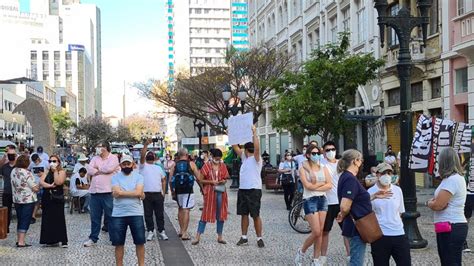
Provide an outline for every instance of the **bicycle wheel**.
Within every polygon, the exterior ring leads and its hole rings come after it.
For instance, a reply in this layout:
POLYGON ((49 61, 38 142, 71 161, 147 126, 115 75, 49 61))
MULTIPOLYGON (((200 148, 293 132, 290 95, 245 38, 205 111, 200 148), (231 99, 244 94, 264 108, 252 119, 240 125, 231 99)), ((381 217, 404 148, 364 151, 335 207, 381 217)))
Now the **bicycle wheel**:
POLYGON ((290 225, 292 229, 299 233, 306 234, 310 233, 311 229, 309 224, 306 220, 304 215, 303 206, 303 200, 292 207, 291 211, 289 213, 288 218, 290 225))

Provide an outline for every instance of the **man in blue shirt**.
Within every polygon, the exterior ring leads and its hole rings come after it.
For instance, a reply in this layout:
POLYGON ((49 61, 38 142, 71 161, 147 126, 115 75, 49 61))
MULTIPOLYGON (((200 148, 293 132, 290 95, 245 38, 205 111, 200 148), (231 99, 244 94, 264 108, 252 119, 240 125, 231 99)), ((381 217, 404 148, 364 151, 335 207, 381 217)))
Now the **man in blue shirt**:
POLYGON ((110 233, 112 244, 115 248, 116 265, 123 266, 124 247, 127 229, 129 226, 136 248, 136 252, 138 260, 138 265, 144 265, 145 251, 144 243, 146 243, 145 234, 145 228, 143 218, 144 213, 142 201, 144 197, 144 180, 143 176, 133 171, 134 167, 134 161, 132 157, 128 155, 123 155, 120 162, 121 171, 112 177, 112 194, 114 198, 113 203, 113 208, 111 220, 111 228, 110 233))

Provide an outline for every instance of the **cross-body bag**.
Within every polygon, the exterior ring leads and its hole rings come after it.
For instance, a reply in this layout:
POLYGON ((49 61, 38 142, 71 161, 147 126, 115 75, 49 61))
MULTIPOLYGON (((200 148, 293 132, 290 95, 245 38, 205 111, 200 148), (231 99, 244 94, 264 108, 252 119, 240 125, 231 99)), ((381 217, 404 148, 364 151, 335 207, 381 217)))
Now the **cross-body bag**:
POLYGON ((448 233, 452 231, 451 223, 449 222, 439 222, 434 224, 435 229, 435 233, 448 233))
POLYGON ((352 215, 351 216, 354 221, 355 225, 356 228, 359 234, 362 241, 366 243, 372 243, 382 238, 383 234, 374 211, 372 211, 372 212, 361 218, 357 220, 354 219, 352 215))
MULTIPOLYGON (((215 185, 214 187, 214 191, 218 193, 224 193, 226 191, 226 187, 225 184, 218 184, 220 185, 215 185)), ((213 176, 214 181, 215 180, 218 181, 218 175, 219 171, 217 170, 215 173, 215 179, 214 178, 213 176)), ((214 175, 214 172, 212 168, 211 170, 214 175)))

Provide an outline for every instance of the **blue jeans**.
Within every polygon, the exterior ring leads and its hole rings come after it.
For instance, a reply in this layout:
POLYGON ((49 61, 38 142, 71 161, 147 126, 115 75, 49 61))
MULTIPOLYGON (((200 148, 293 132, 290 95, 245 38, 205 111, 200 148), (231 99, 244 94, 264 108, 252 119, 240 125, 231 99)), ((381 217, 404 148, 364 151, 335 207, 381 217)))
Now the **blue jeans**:
POLYGON ((145 234, 145 228, 143 216, 127 216, 123 217, 111 217, 110 224, 109 229, 110 227, 110 235, 113 246, 123 246, 125 243, 127 228, 130 227, 131 234, 135 245, 142 245, 146 243, 145 234))
MULTIPOLYGON (((222 204, 222 193, 216 192, 217 194, 217 205, 216 212, 217 230, 217 234, 222 236, 224 224, 224 221, 220 221, 220 211, 222 204)), ((199 223, 197 232, 200 234, 202 234, 204 233, 207 222, 201 220, 199 223)))
MULTIPOLYGON (((112 193, 97 193, 95 194, 91 194, 90 205, 91 233, 89 237, 94 243, 98 241, 98 239, 101 228, 102 215, 104 214, 104 220, 109 222, 112 212, 113 204, 113 200, 112 193)), ((110 226, 108 224, 109 231, 110 233, 110 226)))
POLYGON ((87 193, 89 194, 87 194, 83 197, 84 199, 84 205, 82 206, 82 210, 86 210, 86 209, 90 211, 90 210, 89 204, 90 205, 91 194, 87 193))
POLYGON ((354 236, 350 238, 350 261, 349 265, 352 266, 360 266, 364 265, 364 262, 366 250, 366 243, 365 243, 361 240, 360 236, 354 236))
POLYGON ((31 218, 33 213, 36 202, 32 202, 34 203, 29 203, 23 204, 15 203, 15 211, 16 209, 18 223, 17 224, 17 232, 22 233, 26 233, 28 230, 31 222, 31 218))

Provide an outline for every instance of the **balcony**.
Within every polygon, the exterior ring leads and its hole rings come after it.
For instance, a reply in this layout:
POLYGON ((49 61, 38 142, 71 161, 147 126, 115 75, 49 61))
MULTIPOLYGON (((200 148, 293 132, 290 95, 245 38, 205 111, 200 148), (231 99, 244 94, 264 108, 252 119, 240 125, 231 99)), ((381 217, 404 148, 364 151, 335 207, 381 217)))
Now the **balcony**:
MULTIPOLYGON (((415 38, 410 44, 410 52, 412 59, 413 63, 415 64, 423 62, 426 58, 425 53, 425 49, 422 48, 422 39, 418 38, 415 38)), ((396 66, 398 62, 399 48, 394 48, 396 49, 392 49, 388 50, 384 56, 384 60, 386 61, 386 68, 388 69, 396 66)))
POLYGON ((319 17, 320 13, 320 5, 319 1, 317 1, 310 6, 304 11, 304 25, 307 25, 312 22, 317 18, 319 17))
POLYGON ((279 45, 282 43, 287 41, 289 37, 288 34, 288 29, 289 28, 285 27, 279 31, 277 35, 276 44, 279 45))
POLYGON ((292 20, 290 24, 289 25, 289 32, 288 36, 292 36, 299 31, 302 31, 303 27, 303 20, 301 15, 299 15, 299 16, 292 20))
POLYGON ((452 50, 459 53, 471 56, 474 54, 474 10, 455 18, 451 21, 450 26, 452 29, 453 33, 452 50))

